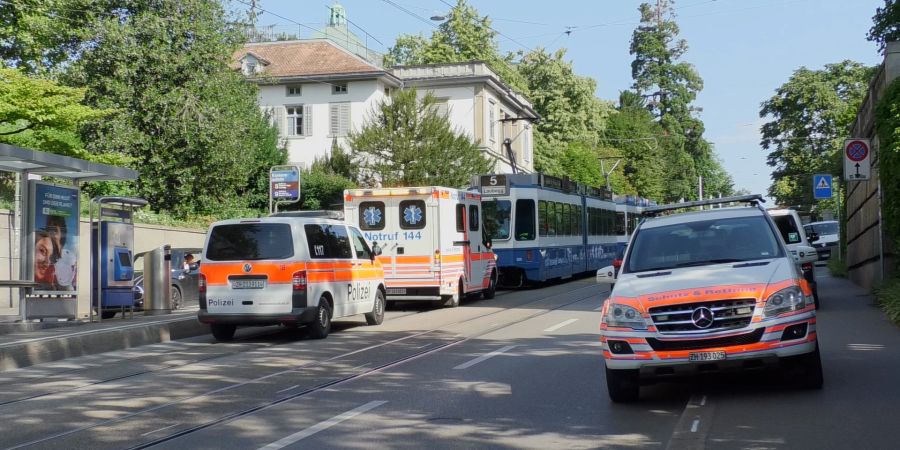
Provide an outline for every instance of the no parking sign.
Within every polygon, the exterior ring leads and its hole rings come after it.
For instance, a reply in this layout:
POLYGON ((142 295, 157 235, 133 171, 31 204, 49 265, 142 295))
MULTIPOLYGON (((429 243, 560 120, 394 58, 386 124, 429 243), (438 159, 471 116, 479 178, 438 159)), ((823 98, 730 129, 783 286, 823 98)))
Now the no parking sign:
POLYGON ((844 143, 844 175, 846 180, 851 181, 856 181, 869 180, 871 168, 870 148, 870 141, 867 139, 847 139, 844 143))

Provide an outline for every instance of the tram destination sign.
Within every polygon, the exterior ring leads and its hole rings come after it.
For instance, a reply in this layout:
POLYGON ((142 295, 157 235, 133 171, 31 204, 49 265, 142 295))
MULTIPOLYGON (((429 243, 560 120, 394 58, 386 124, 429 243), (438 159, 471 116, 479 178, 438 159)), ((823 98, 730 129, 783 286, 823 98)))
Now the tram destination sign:
POLYGON ((505 196, 509 195, 509 185, 506 175, 482 175, 480 178, 480 185, 482 197, 492 197, 505 196))

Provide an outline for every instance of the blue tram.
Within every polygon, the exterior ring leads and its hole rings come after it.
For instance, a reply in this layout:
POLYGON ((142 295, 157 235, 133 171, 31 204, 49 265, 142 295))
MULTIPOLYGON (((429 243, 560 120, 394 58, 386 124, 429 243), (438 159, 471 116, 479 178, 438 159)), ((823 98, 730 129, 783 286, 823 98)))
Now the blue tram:
POLYGON ((586 186, 566 179, 540 174, 501 174, 475 177, 474 183, 482 194, 482 211, 484 228, 493 245, 502 286, 513 287, 560 278, 567 278, 579 273, 596 270, 611 264, 619 249, 626 245, 630 234, 639 219, 642 206, 650 206, 647 200, 629 196, 613 198, 608 191, 586 186))

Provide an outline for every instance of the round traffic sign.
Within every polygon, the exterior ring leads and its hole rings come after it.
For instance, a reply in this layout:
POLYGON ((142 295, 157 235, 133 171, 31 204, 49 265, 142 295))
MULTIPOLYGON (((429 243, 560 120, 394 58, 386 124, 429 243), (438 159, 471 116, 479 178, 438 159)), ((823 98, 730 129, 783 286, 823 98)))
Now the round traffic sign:
POLYGON ((845 150, 848 158, 854 162, 858 162, 864 160, 868 155, 869 149, 865 142, 857 140, 848 143, 845 150))

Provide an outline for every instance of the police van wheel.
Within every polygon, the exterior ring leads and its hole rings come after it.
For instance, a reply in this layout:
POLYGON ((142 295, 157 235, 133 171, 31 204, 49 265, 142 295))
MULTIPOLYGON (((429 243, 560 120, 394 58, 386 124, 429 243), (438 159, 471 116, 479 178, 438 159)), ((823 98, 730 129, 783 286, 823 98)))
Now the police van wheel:
POLYGON ((639 380, 639 370, 612 370, 606 367, 606 380, 609 396, 612 401, 616 403, 623 403, 638 401, 640 387, 639 380))
POLYGON ((484 299, 493 299, 495 296, 497 285, 497 275, 495 271, 492 271, 490 278, 489 287, 483 291, 483 295, 482 295, 484 299))
POLYGON ((330 331, 331 325, 331 315, 332 313, 327 298, 323 295, 319 300, 315 320, 308 326, 310 338, 318 339, 322 339, 327 337, 330 331))
POLYGON ((376 290, 376 295, 372 312, 365 314, 365 318, 368 325, 379 325, 383 322, 385 310, 385 298, 383 293, 380 289, 376 290))
POLYGON ((800 361, 801 365, 802 375, 803 375, 800 379, 803 387, 807 389, 819 389, 823 388, 824 380, 820 354, 818 344, 816 344, 816 348, 814 352, 804 355, 800 361))
POLYGON ((221 341, 229 341, 233 340, 236 329, 236 325, 220 324, 211 324, 211 330, 212 334, 216 340, 221 341))

